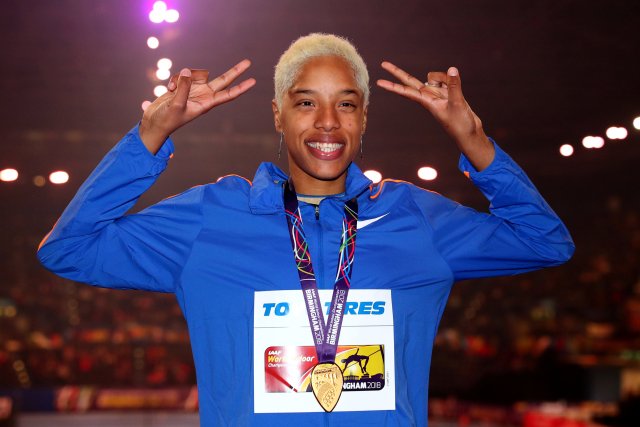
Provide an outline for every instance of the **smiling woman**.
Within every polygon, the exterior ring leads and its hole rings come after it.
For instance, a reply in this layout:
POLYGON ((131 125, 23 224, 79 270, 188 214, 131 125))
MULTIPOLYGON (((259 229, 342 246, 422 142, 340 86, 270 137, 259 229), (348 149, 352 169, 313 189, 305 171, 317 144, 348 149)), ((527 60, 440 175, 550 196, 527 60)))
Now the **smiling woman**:
POLYGON ((426 426, 429 369, 434 338, 451 288, 455 280, 520 273, 563 263, 572 256, 574 246, 568 231, 515 162, 484 134, 482 124, 463 97, 459 72, 454 67, 417 79, 389 62, 380 64, 399 81, 378 80, 379 87, 419 103, 441 124, 461 151, 460 168, 491 202, 491 213, 481 213, 402 181, 384 180, 374 185, 354 163, 366 127, 369 93, 367 68, 351 43, 335 35, 313 34, 296 40, 282 56, 275 76, 274 124, 288 148, 289 175, 270 163, 261 163, 253 181, 234 175, 189 190, 133 215, 126 214, 169 164, 174 148, 170 134, 218 105, 238 98, 257 83, 251 77, 234 86, 232 82, 251 66, 246 59, 210 82, 206 71, 185 68, 168 82, 168 91, 147 107, 140 122, 115 146, 86 181, 39 248, 38 257, 45 267, 64 277, 99 286, 175 293, 189 326, 199 393, 200 420, 202 426, 361 425, 390 426, 426 426))
POLYGON ((275 100, 273 106, 276 130, 282 133, 287 147, 291 179, 299 192, 311 195, 330 195, 344 192, 347 168, 359 150, 361 139, 365 129, 367 108, 363 91, 358 88, 353 71, 347 61, 337 56, 320 56, 308 60, 302 67, 294 83, 285 93, 279 108, 275 100))
POLYGON ((369 75, 365 63, 352 44, 340 37, 328 34, 315 33, 298 39, 284 52, 275 68, 274 79, 275 98, 272 103, 276 130, 280 132, 287 146, 289 170, 293 182, 300 193, 312 195, 330 195, 344 192, 347 167, 353 160, 357 151, 361 148, 362 136, 365 132, 369 94, 369 75))

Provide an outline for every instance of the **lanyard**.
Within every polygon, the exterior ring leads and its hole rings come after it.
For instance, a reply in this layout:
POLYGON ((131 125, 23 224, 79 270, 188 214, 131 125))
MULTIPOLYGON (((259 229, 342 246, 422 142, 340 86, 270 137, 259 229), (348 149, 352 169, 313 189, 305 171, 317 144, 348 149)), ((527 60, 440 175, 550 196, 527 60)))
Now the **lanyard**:
POLYGON ((288 182, 284 184, 284 197, 285 211, 296 265, 307 311, 308 318, 319 363, 326 362, 334 362, 349 289, 354 260, 358 212, 358 204, 355 198, 345 203, 338 266, 330 307, 328 321, 325 323, 317 285, 310 254, 302 225, 302 220, 293 183, 288 182))

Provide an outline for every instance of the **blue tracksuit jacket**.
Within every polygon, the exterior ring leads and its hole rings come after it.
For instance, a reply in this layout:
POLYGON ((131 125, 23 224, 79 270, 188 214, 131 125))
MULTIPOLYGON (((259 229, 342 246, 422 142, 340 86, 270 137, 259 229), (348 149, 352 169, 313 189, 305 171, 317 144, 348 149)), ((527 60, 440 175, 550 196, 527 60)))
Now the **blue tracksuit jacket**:
POLYGON ((340 341, 343 360, 356 353, 370 358, 366 367, 356 360, 345 367, 345 375, 354 381, 354 390, 345 390, 334 412, 325 414, 305 387, 306 361, 299 354, 314 354, 304 307, 284 214, 282 184, 288 177, 273 164, 262 163, 252 182, 233 175, 212 184, 198 186, 132 215, 125 214, 164 170, 174 147, 169 139, 155 156, 146 151, 135 126, 106 156, 82 186, 42 244, 37 255, 44 266, 62 277, 99 286, 175 293, 188 324, 197 374, 201 425, 206 426, 426 426, 429 371, 433 341, 452 285, 457 280, 520 273, 563 263, 571 257, 574 247, 570 234, 521 169, 497 145, 494 162, 480 173, 462 155, 459 166, 490 201, 491 214, 481 213, 406 182, 388 181, 373 185, 353 163, 349 168, 344 196, 322 199, 317 213, 313 205, 299 203, 322 300, 327 301, 335 279, 344 201, 357 196, 360 208, 357 241, 350 300, 340 341))

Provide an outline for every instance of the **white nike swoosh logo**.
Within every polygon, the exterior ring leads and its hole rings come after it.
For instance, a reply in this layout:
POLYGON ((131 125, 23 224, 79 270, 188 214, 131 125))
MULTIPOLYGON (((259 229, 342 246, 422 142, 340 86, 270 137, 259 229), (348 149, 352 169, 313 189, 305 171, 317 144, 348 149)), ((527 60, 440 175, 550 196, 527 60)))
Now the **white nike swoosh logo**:
POLYGON ((358 220, 357 223, 357 229, 360 229, 365 227, 383 218, 389 214, 390 213, 386 213, 386 214, 374 218, 363 220, 358 220))

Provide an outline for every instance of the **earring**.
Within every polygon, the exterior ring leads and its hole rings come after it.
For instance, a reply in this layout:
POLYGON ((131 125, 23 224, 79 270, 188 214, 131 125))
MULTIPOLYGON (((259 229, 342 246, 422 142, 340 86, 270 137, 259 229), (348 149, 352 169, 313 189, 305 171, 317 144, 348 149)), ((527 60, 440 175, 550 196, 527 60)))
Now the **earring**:
POLYGON ((283 140, 283 132, 281 132, 278 151, 277 153, 278 157, 278 160, 280 160, 281 156, 283 140))
POLYGON ((363 157, 363 137, 361 134, 360 143, 360 159, 363 159, 364 155, 363 157))

